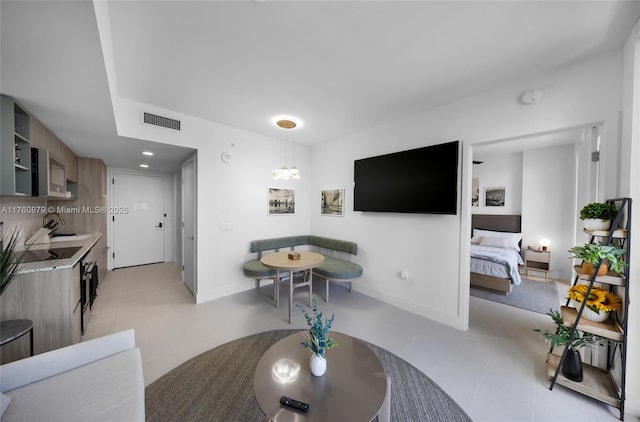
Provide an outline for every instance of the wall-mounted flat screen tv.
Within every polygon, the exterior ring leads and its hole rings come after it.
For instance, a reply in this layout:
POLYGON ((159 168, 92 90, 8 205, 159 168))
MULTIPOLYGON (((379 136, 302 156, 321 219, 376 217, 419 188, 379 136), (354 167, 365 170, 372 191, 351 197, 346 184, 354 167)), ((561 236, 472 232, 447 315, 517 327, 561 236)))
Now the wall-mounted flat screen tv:
POLYGON ((447 143, 435 145, 373 157, 355 160, 354 165, 354 211, 396 212, 400 213, 457 214, 458 171, 459 153, 459 140, 447 143))

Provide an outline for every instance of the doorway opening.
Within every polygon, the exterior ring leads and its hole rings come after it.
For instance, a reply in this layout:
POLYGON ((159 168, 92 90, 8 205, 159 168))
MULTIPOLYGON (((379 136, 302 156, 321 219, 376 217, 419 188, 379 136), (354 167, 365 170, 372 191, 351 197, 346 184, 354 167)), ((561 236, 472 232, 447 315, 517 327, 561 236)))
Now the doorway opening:
POLYGON ((598 160, 592 161, 601 147, 603 121, 584 125, 506 139, 468 145, 466 165, 468 180, 463 181, 463 197, 461 230, 461 261, 466 272, 460 276, 465 285, 461 289, 461 312, 469 319, 470 240, 466 233, 471 233, 471 214, 514 214, 522 216, 523 249, 530 245, 538 245, 543 238, 551 252, 550 277, 568 281, 572 278, 571 267, 565 252, 574 244, 581 233, 578 217, 579 205, 599 199, 602 182, 602 174, 598 160), (487 206, 485 189, 500 187, 505 201, 499 206, 487 206), (519 181, 509 189, 505 187, 507 176, 518 172, 519 181), (521 162, 508 170, 498 165, 505 160, 516 159, 521 162), (492 163, 493 157, 502 157, 492 163))

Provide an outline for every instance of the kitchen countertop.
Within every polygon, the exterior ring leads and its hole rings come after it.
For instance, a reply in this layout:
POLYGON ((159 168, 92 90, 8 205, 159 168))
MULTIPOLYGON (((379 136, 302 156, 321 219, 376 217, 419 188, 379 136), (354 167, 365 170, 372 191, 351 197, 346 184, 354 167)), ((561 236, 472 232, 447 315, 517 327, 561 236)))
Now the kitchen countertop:
POLYGON ((49 243, 34 244, 29 247, 29 250, 46 250, 52 248, 62 248, 80 246, 81 248, 72 257, 68 258, 49 260, 21 263, 18 267, 18 274, 30 273, 40 271, 46 271, 63 268, 70 268, 77 264, 91 249, 102 237, 103 233, 92 233, 86 238, 80 240, 60 241, 49 243))

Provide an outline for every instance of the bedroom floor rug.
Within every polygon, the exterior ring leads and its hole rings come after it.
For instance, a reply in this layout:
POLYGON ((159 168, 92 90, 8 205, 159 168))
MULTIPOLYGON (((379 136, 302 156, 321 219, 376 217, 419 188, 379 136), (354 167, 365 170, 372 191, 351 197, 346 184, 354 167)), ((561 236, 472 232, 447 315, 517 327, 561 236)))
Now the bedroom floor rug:
POLYGON ((560 302, 556 283, 552 281, 547 282, 535 281, 523 278, 521 284, 513 287, 512 292, 508 295, 492 292, 491 291, 471 286, 471 295, 480 298, 524 309, 543 314, 546 314, 550 308, 556 310, 560 310, 560 302))
MULTIPOLYGON (((299 330, 277 330, 251 335, 222 345, 201 354, 182 364, 146 387, 145 391, 146 421, 262 421, 264 416, 256 401, 253 391, 253 376, 257 365, 264 352, 279 340, 299 330)), ((375 345, 364 342, 380 360, 391 381, 391 421, 471 421, 468 415, 451 397, 426 375, 401 358, 375 345)))

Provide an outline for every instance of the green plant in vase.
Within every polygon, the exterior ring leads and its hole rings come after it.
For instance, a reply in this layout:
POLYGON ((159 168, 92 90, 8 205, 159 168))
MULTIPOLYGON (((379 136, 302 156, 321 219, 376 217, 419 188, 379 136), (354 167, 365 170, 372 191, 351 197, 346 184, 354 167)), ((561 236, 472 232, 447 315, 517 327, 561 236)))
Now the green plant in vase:
POLYGON ((329 318, 323 319, 323 313, 318 311, 315 296, 312 299, 312 313, 310 314, 303 305, 295 304, 303 313, 309 328, 305 333, 305 338, 300 344, 305 348, 309 348, 312 353, 310 360, 310 368, 313 375, 320 376, 324 374, 326 370, 326 350, 336 346, 338 344, 328 335, 332 326, 335 315, 334 314, 329 318))
POLYGON ((610 228, 611 222, 616 216, 618 211, 613 204, 593 202, 586 205, 580 210, 580 219, 584 221, 585 229, 590 230, 607 230, 610 228))
POLYGON ((601 260, 606 261, 601 264, 598 275, 605 275, 609 269, 620 274, 627 265, 623 260, 626 250, 614 245, 603 245, 592 243, 588 243, 583 246, 575 246, 568 251, 572 254, 571 258, 583 259, 583 274, 593 274, 595 268, 601 260), (590 264, 591 267, 584 265, 584 263, 590 264))
POLYGON ((604 339, 589 333, 580 333, 577 329, 572 338, 571 335, 572 328, 564 323, 561 312, 550 309, 547 314, 551 317, 556 327, 556 331, 542 330, 537 328, 532 331, 540 333, 547 343, 553 348, 560 346, 564 346, 568 349, 566 358, 562 368, 563 375, 569 379, 580 383, 583 379, 582 364, 579 352, 580 349, 587 346, 592 347, 603 343, 604 339))

